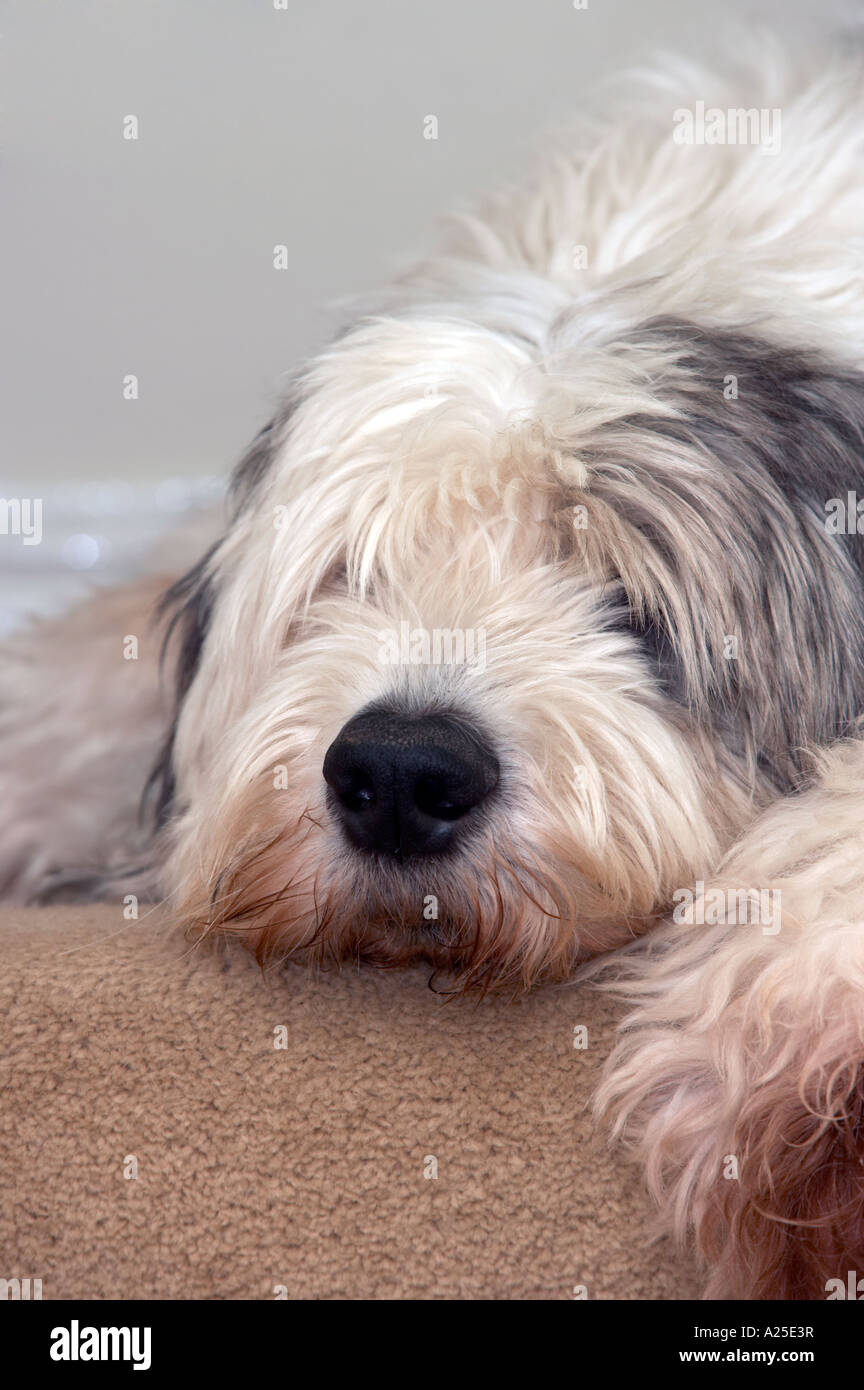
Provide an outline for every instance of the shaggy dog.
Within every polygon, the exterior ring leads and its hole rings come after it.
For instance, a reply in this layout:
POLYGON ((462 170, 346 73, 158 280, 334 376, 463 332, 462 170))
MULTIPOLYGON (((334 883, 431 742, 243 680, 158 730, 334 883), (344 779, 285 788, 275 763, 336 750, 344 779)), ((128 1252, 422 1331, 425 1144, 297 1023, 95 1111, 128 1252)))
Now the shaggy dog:
POLYGON ((826 1281, 864 1267, 864 742, 864 550, 856 491, 864 477, 864 71, 854 55, 801 68, 763 47, 757 75, 720 78, 673 64, 552 149, 533 181, 448 224, 433 255, 406 271, 298 376, 234 475, 230 517, 212 548, 167 593, 174 707, 163 710, 153 644, 144 638, 149 589, 110 593, 61 623, 16 637, 4 662, 1 882, 9 896, 159 894, 194 934, 241 934, 263 957, 398 964, 421 957, 464 989, 565 979, 599 952, 634 1005, 599 1099, 642 1158, 671 1227, 694 1235, 711 1269, 709 1296, 825 1297, 826 1281), (139 634, 138 660, 123 661, 125 639, 139 634), (161 740, 140 821, 135 809, 161 740))

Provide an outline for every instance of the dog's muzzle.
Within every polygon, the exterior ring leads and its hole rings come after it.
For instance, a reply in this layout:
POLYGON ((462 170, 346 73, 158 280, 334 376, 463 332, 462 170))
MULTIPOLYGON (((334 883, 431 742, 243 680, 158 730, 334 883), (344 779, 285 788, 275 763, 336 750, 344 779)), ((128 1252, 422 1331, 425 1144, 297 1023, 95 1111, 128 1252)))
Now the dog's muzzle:
POLYGON ((330 790, 328 800, 351 842, 363 851, 389 855, 401 861, 418 856, 439 854, 455 846, 475 812, 499 783, 499 763, 477 730, 455 716, 447 714, 408 715, 379 710, 362 713, 348 722, 328 749, 322 771, 330 790))

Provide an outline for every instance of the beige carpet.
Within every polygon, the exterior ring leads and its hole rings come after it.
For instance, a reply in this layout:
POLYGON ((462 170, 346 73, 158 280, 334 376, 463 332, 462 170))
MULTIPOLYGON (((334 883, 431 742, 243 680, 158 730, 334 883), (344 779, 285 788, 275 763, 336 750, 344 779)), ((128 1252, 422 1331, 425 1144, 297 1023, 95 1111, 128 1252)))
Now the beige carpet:
POLYGON ((266 1299, 276 1297, 334 1299, 567 1299, 583 1284, 590 1298, 675 1299, 699 1296, 699 1276, 667 1243, 650 1244, 650 1209, 637 1172, 606 1147, 586 1108, 599 1067, 611 1044, 618 1007, 584 988, 549 988, 520 1001, 447 1002, 427 989, 428 971, 313 975, 297 967, 264 977, 239 948, 226 959, 188 951, 151 919, 126 924, 114 908, 8 911, 0 916, 3 1041, 0 1131, 0 1277, 42 1278, 44 1298, 266 1299), (587 1024, 590 1047, 573 1049, 573 1028, 587 1024))

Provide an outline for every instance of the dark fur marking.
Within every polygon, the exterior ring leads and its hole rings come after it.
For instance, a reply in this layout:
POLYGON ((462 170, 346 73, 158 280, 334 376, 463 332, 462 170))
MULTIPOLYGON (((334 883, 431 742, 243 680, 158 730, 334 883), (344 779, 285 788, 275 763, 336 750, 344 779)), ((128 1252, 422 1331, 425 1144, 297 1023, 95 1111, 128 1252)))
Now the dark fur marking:
MULTIPOLYGON (((735 330, 705 328, 681 319, 653 319, 634 332, 632 341, 677 348, 677 362, 690 377, 659 384, 658 389, 680 412, 679 419, 637 415, 616 424, 677 443, 705 461, 705 470, 689 478, 673 468, 663 476, 649 463, 640 482, 625 499, 616 493, 615 503, 661 552, 684 593, 697 597, 689 617, 695 629, 709 631, 709 611, 697 612, 701 581, 676 554, 686 539, 695 551, 707 541, 699 526, 721 523, 728 531, 721 546, 708 539, 705 560, 712 582, 724 584, 728 610, 748 644, 743 662, 726 662, 714 644, 695 690, 682 671, 671 631, 663 631, 662 615, 633 616, 631 627, 645 644, 670 695, 710 719, 732 745, 748 746, 756 760, 768 767, 781 787, 796 783, 801 767, 800 751, 807 745, 828 743, 847 733, 864 709, 864 535, 830 535, 825 525, 827 500, 864 489, 864 374, 823 360, 816 351, 792 350, 735 330), (657 510, 650 507, 651 492, 661 486, 673 492, 665 536, 657 533, 657 510), (738 377, 738 399, 724 399, 724 378, 738 377)), ((597 462, 601 477, 606 459, 601 449, 597 462)), ((626 465, 638 473, 638 456, 626 465)))
POLYGON ((277 435, 279 423, 278 419, 274 419, 265 426, 256 437, 233 471, 230 483, 230 495, 235 502, 238 510, 242 509, 254 493, 267 473, 273 458, 275 440, 277 435))
POLYGON ((235 515, 239 514, 249 502, 268 473, 276 454, 285 442, 294 416, 304 397, 304 381, 301 373, 291 381, 273 418, 258 434, 233 470, 229 488, 229 495, 235 509, 235 515))
POLYGON ((213 607, 214 591, 208 565, 218 549, 218 542, 180 579, 166 591, 159 604, 159 617, 172 613, 163 641, 162 654, 163 664, 172 641, 177 640, 177 654, 174 666, 174 716, 158 757, 145 785, 141 806, 142 817, 152 818, 157 829, 163 825, 172 811, 175 789, 173 754, 177 715, 197 670, 213 607))

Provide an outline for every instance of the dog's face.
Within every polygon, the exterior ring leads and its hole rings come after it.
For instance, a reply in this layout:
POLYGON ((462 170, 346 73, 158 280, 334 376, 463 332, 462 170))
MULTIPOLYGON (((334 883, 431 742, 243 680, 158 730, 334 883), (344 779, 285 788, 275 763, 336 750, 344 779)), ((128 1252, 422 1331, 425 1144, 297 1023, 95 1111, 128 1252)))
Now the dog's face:
POLYGON ((363 323, 311 366, 284 412, 255 444, 236 475, 236 513, 220 545, 173 592, 180 634, 178 719, 164 769, 163 802, 169 812, 167 885, 179 913, 194 929, 243 931, 262 953, 397 964, 418 956, 452 972, 463 985, 563 977, 580 957, 618 944, 647 929, 677 888, 698 878, 762 800, 794 780, 803 746, 841 731, 862 705, 848 650, 863 651, 853 541, 826 536, 823 503, 864 414, 859 384, 811 360, 741 335, 656 319, 626 333, 563 329, 543 346, 489 327, 407 316, 363 323), (814 481, 813 448, 837 466, 814 481), (736 399, 723 394, 728 373, 747 383, 736 399))

